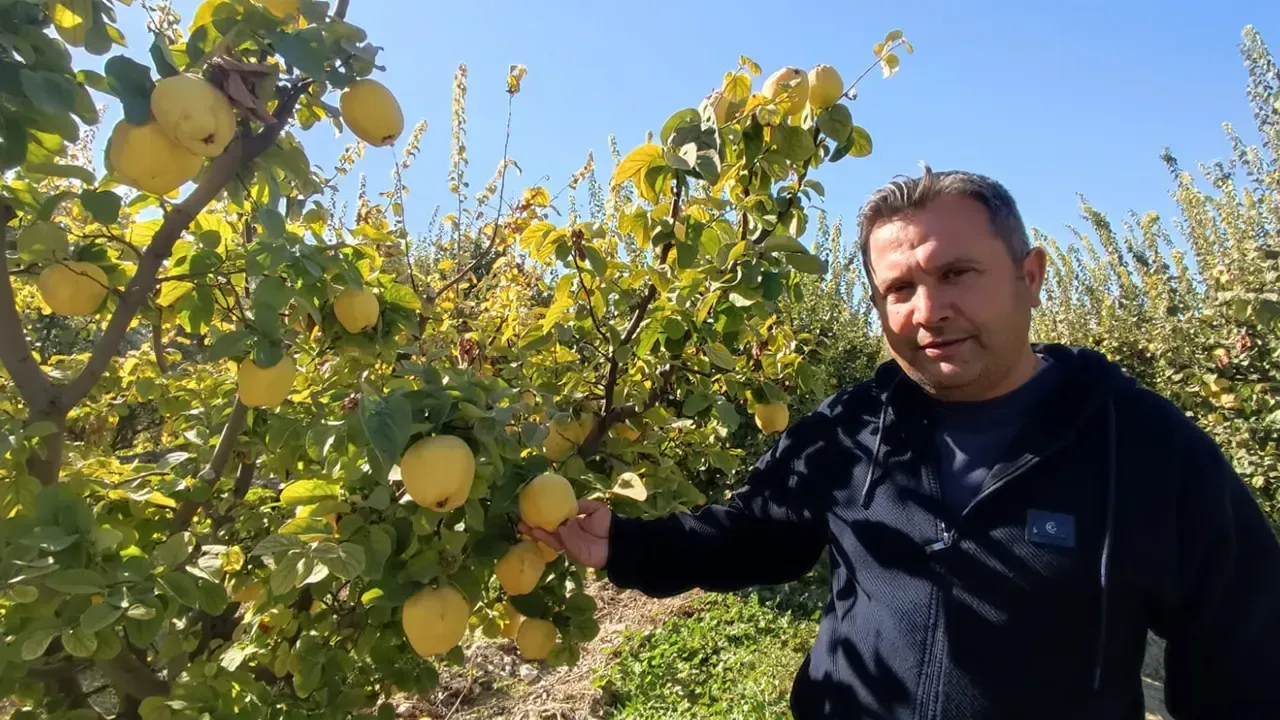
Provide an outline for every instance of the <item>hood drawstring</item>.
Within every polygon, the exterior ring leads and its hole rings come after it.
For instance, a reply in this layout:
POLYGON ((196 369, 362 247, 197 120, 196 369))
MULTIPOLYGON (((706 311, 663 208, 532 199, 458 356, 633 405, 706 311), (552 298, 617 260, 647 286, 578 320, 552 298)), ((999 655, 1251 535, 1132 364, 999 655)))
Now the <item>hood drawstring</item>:
POLYGON ((876 427, 876 440, 870 464, 867 471, 863 489, 860 500, 860 504, 863 510, 869 509, 872 498, 872 494, 879 478, 877 472, 884 434, 886 430, 886 421, 889 410, 889 398, 901 378, 899 375, 890 385, 882 397, 882 407, 876 427))
POLYGON ((1108 628, 1108 579, 1111 559, 1112 539, 1114 524, 1117 471, 1116 447, 1117 443, 1115 409, 1113 401, 1108 400, 1107 447, 1107 492, 1105 514, 1105 530, 1100 563, 1100 617, 1095 664, 1094 689, 1098 690, 1100 686, 1104 661, 1108 628))

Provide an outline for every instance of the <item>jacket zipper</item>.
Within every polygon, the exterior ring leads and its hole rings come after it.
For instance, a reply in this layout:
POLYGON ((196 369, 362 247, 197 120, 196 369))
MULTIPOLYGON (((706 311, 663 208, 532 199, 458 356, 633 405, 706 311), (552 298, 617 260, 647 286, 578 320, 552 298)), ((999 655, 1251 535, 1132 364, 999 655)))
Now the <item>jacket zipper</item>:
MULTIPOLYGON (((928 655, 925 659, 926 667, 919 694, 921 701, 916 714, 917 720, 931 720, 934 715, 933 709, 936 705, 936 696, 940 691, 940 683, 941 663, 939 659, 939 646, 941 639, 942 592, 935 584, 931 592, 931 613, 930 642, 928 648, 928 655)), ((926 551, 930 553, 949 547, 954 537, 954 531, 948 528, 945 521, 939 520, 938 525, 940 540, 926 547, 926 551)), ((934 493, 941 498, 941 492, 930 463, 925 463, 924 472, 934 493)))

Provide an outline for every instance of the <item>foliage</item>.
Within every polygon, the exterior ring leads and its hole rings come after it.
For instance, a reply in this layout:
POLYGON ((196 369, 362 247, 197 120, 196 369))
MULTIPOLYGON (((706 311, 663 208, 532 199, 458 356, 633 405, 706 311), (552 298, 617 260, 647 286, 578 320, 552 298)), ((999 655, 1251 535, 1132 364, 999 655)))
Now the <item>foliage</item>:
POLYGON ((1241 47, 1250 81, 1248 94, 1262 146, 1248 146, 1229 125, 1225 127, 1232 150, 1229 160, 1199 166, 1207 187, 1201 187, 1166 149, 1163 158, 1171 173, 1180 217, 1173 221, 1174 233, 1156 213, 1129 216, 1118 233, 1109 219, 1082 200, 1082 213, 1094 236, 1072 229, 1077 241, 1066 246, 1043 234, 1038 238, 1051 252, 1045 307, 1036 317, 1037 336, 1100 348, 1144 383, 1180 404, 1215 438, 1278 527, 1280 523, 1280 94, 1280 72, 1260 36, 1247 27, 1241 47))
MULTIPOLYGON (((492 632, 502 602, 555 623, 560 637, 548 661, 566 665, 598 630, 581 568, 557 557, 532 593, 506 598, 492 575, 496 560, 515 542, 516 493, 527 479, 554 466, 584 496, 604 497, 632 515, 690 508, 727 483, 758 434, 746 419, 755 402, 808 402, 831 381, 815 367, 825 348, 817 335, 793 331, 785 317, 827 266, 803 241, 821 185, 809 175, 827 163, 870 153, 870 137, 843 103, 789 119, 751 86, 760 69, 745 57, 720 85, 729 112, 720 120, 716 101, 676 112, 648 142, 616 158, 609 182, 597 182, 592 160, 570 180, 566 220, 546 188, 534 185, 507 196, 508 153, 489 184, 471 198, 466 180, 465 65, 454 78, 454 156, 448 179, 457 206, 416 237, 405 225, 405 174, 426 126, 418 124, 395 159, 393 189, 374 199, 362 189, 350 217, 335 185, 366 153, 354 143, 322 174, 291 129, 326 122, 344 128, 334 94, 377 70, 378 48, 344 16, 347 2, 269 2, 205 0, 186 26, 167 3, 142 3, 150 18, 150 66, 113 54, 100 72, 74 68, 68 44, 100 57, 122 43, 112 0, 0 0, 0 169, 0 359, 8 376, 0 392, 0 688, 26 706, 25 716, 90 719, 112 704, 121 718, 312 718, 385 716, 392 692, 431 690, 439 663, 465 663, 461 648, 425 660, 412 652, 400 627, 400 606, 422 587, 453 585, 472 607, 471 626, 492 632), (149 121, 154 83, 181 71, 201 76, 229 98, 237 113, 236 135, 224 152, 205 161, 186 196, 132 193, 108 162, 102 173, 87 155, 98 114, 90 91, 114 98, 130 125, 149 121), (448 513, 420 507, 404 494, 397 461, 410 442, 439 433, 460 436, 478 459, 466 503, 448 513), (108 294, 89 317, 53 317, 41 301, 36 278, 54 263, 89 262, 104 271, 108 294), (250 408, 236 398, 238 366, 274 367, 287 358, 298 371, 282 405, 250 408), (351 334, 334 318, 334 298, 350 287, 371 290, 380 302, 374 328, 351 334), (573 418, 590 429, 570 457, 552 459, 542 449, 550 421, 573 418), (626 496, 612 491, 622 472, 632 473, 626 496), (576 209, 579 186, 589 193, 585 214, 576 209), (90 671, 107 683, 89 690, 90 671)), ((871 67, 892 74, 905 41, 896 31, 878 45, 871 67)), ((525 68, 511 66, 507 125, 525 68)))
POLYGON ((594 682, 603 689, 609 717, 635 719, 691 717, 724 719, 789 717, 787 703, 793 678, 816 637, 817 624, 814 620, 795 618, 757 597, 732 594, 703 596, 659 628, 646 633, 628 632, 610 652, 611 665, 594 682))

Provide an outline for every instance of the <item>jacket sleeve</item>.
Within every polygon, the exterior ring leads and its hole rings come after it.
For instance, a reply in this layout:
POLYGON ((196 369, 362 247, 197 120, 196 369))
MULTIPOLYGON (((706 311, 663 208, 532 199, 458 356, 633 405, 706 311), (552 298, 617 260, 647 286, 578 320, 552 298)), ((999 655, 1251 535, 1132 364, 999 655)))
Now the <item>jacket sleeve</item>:
POLYGON ((1163 627, 1152 628, 1167 639, 1165 662, 1167 709, 1176 720, 1276 717, 1275 683, 1280 677, 1280 545, 1260 507, 1216 444, 1197 427, 1185 441, 1176 517, 1177 526, 1174 574, 1170 596, 1157 614, 1163 627))
POLYGON ((712 591, 729 591, 753 586, 785 583, 800 578, 814 566, 828 540, 825 513, 814 511, 810 496, 821 474, 816 471, 827 444, 822 437, 830 418, 816 412, 797 421, 755 465, 742 486, 726 505, 708 505, 694 512, 682 512, 655 519, 613 517, 606 570, 611 581, 619 587, 638 590, 654 597, 666 597, 697 588, 712 591))

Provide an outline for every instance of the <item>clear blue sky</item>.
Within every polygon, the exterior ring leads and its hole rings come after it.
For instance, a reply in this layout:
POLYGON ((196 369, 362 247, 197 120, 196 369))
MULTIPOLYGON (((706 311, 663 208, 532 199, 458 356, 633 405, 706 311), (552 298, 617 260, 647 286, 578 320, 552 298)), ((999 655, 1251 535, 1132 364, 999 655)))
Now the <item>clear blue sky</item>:
MULTIPOLYGON (((423 2, 416 0, 352 0, 349 20, 367 29, 388 71, 377 76, 395 91, 410 124, 422 118, 430 124, 420 157, 407 178, 413 193, 408 204, 410 230, 423 232, 435 203, 450 203, 444 183, 449 161, 451 81, 458 62, 469 65, 468 144, 472 193, 485 184, 501 156, 507 65, 521 62, 530 70, 516 103, 510 154, 525 169, 517 188, 550 177, 545 183, 554 193, 581 164, 588 149, 594 149, 603 183, 611 170, 606 137, 613 132, 625 153, 677 109, 695 105, 745 53, 763 66, 766 74, 784 65, 832 64, 849 80, 874 59, 870 47, 890 29, 901 28, 916 47, 894 79, 869 75, 852 110, 874 138, 874 155, 823 167, 817 176, 828 188, 827 210, 851 218, 867 193, 896 173, 913 173, 923 159, 936 169, 959 168, 987 173, 1005 183, 1018 199, 1028 223, 1063 237, 1066 223, 1078 223, 1077 191, 1116 218, 1127 210, 1172 212, 1167 174, 1157 155, 1166 144, 1186 166, 1227 155, 1221 122, 1232 122, 1250 142, 1256 138, 1243 92, 1246 78, 1237 48, 1243 26, 1251 23, 1280 51, 1280 3, 1260 0, 1005 2, 732 2, 423 2)), ((328 168, 350 135, 335 139, 328 125, 305 134, 311 161, 328 168)), ((372 148, 359 167, 375 191, 389 185, 390 150, 372 148)), ((120 8, 133 56, 144 55, 148 44, 136 8, 120 8)), ((176 5, 188 20, 199 3, 190 0, 176 5)))

